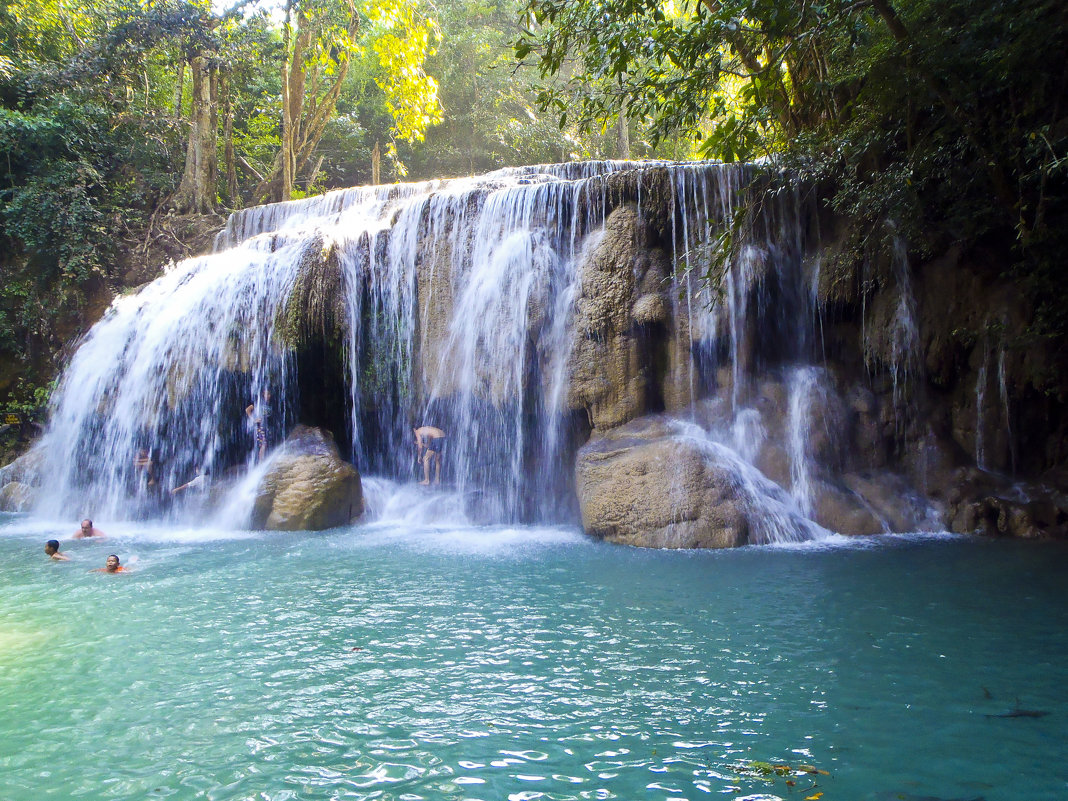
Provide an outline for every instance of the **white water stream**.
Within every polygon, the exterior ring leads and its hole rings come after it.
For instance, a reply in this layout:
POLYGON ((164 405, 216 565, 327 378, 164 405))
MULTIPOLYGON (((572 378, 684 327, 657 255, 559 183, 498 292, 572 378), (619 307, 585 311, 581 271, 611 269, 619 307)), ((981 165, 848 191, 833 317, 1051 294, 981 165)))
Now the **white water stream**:
POLYGON ((54 396, 51 422, 42 444, 45 463, 41 509, 115 519, 184 514, 185 505, 171 506, 167 492, 200 470, 233 486, 218 520, 237 526, 254 498, 255 441, 245 406, 271 391, 268 440, 276 446, 314 400, 284 329, 288 303, 303 265, 324 259, 339 269, 344 333, 339 348, 348 397, 334 404, 350 430, 340 432, 338 443, 366 478, 370 506, 384 509, 413 479, 411 426, 429 424, 447 429, 449 450, 444 478, 452 500, 435 505, 461 517, 473 498, 481 520, 574 520, 569 480, 577 430, 567 403, 568 358, 578 336, 572 321, 583 259, 617 202, 611 178, 622 170, 638 170, 638 219, 652 214, 642 194, 645 176, 666 169, 671 192, 666 247, 674 264, 668 294, 675 308, 672 336, 684 340, 689 402, 714 394, 718 368, 730 367, 730 435, 709 438, 710 457, 733 465, 766 542, 809 538, 819 529, 804 518, 810 512, 807 404, 812 393, 824 391, 811 367, 814 355, 813 267, 803 261, 799 203, 789 196, 746 229, 738 257, 725 267, 721 299, 701 280, 713 242, 733 218, 753 168, 710 164, 591 162, 504 170, 478 178, 345 190, 315 198, 246 210, 232 215, 214 254, 183 262, 137 293, 119 299, 79 345, 54 396), (783 490, 752 465, 768 431, 750 402, 752 375, 779 364, 792 371, 787 433, 793 487, 783 490), (151 476, 135 459, 146 452, 152 463, 151 476))

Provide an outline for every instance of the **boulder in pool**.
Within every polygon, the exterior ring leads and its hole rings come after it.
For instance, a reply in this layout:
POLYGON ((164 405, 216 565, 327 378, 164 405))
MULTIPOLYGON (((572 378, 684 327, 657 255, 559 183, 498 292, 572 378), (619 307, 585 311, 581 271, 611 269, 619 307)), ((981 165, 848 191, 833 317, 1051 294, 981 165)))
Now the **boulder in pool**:
POLYGON ((670 419, 660 416, 642 417, 593 439, 580 450, 576 464, 576 484, 584 528, 589 534, 620 544, 660 548, 722 548, 748 544, 750 531, 742 497, 731 469, 714 461, 695 439, 677 435, 670 419))
POLYGON ((278 453, 272 457, 272 464, 259 486, 251 522, 253 528, 273 530, 321 530, 347 524, 359 517, 364 510, 360 475, 354 467, 340 458, 337 447, 330 433, 317 428, 298 426, 290 435, 278 453))

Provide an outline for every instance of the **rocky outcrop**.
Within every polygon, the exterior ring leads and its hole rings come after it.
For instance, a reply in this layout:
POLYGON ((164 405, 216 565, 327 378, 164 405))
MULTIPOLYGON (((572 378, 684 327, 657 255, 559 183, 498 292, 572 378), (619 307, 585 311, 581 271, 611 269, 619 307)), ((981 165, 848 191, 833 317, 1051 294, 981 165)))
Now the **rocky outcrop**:
POLYGON ((662 406, 663 359, 655 350, 663 338, 660 332, 671 320, 666 278, 670 270, 666 253, 651 245, 646 227, 635 206, 625 205, 613 210, 602 231, 590 238, 582 259, 581 286, 574 313, 574 343, 569 362, 570 379, 568 405, 574 409, 587 409, 594 429, 607 430, 662 406))
POLYGON ((360 476, 353 466, 340 459, 337 447, 329 433, 313 428, 298 425, 275 456, 259 487, 251 521, 252 527, 273 530, 321 530, 347 524, 360 516, 364 510, 360 476))
POLYGON ((670 420, 659 416, 637 420, 590 441, 579 453, 576 465, 576 484, 584 529, 589 533, 615 543, 657 548, 721 548, 748 544, 750 531, 743 500, 731 471, 724 464, 717 464, 694 439, 680 436, 670 420))
POLYGON ((16 481, 5 483, 0 489, 0 511, 9 512, 23 512, 28 511, 33 507, 36 500, 36 488, 32 486, 16 481))
POLYGON ((27 511, 34 505, 43 459, 43 451, 32 449, 0 469, 0 511, 17 512, 27 511))
POLYGON ((1068 494, 1056 489, 1057 476, 1049 476, 1046 482, 1026 484, 1013 483, 997 475, 971 468, 962 468, 955 472, 955 484, 947 499, 946 526, 956 533, 976 533, 988 536, 1027 539, 1068 538, 1068 494))

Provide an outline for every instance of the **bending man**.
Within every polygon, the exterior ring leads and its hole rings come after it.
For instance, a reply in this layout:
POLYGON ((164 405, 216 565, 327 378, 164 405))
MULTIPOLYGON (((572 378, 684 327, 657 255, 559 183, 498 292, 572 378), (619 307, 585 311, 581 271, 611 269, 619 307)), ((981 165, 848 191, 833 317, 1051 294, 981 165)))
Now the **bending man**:
POLYGON ((442 429, 431 426, 424 426, 413 429, 417 451, 417 461, 423 465, 424 479, 420 485, 430 485, 430 476, 431 462, 435 462, 435 475, 434 484, 440 484, 440 478, 442 454, 446 441, 446 434, 442 429))

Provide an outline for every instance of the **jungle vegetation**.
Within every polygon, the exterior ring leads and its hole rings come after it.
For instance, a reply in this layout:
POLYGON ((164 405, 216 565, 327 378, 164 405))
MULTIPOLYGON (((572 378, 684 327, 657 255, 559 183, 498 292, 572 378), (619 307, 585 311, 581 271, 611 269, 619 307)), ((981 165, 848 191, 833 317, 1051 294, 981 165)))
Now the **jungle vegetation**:
POLYGON ((502 166, 597 157, 714 158, 728 161, 760 158, 824 187, 835 208, 853 220, 857 254, 882 247, 891 235, 904 237, 918 253, 938 253, 950 243, 990 246, 1040 305, 1033 336, 1062 339, 1068 328, 1068 297, 1061 265, 1068 235, 1065 202, 1068 165, 1067 60, 1068 6, 1055 0, 824 0, 259 0, 8 0, 0 15, 0 407, 39 405, 63 348, 99 310, 93 302, 123 288, 123 264, 163 216, 210 215, 355 184, 471 174, 502 166))

